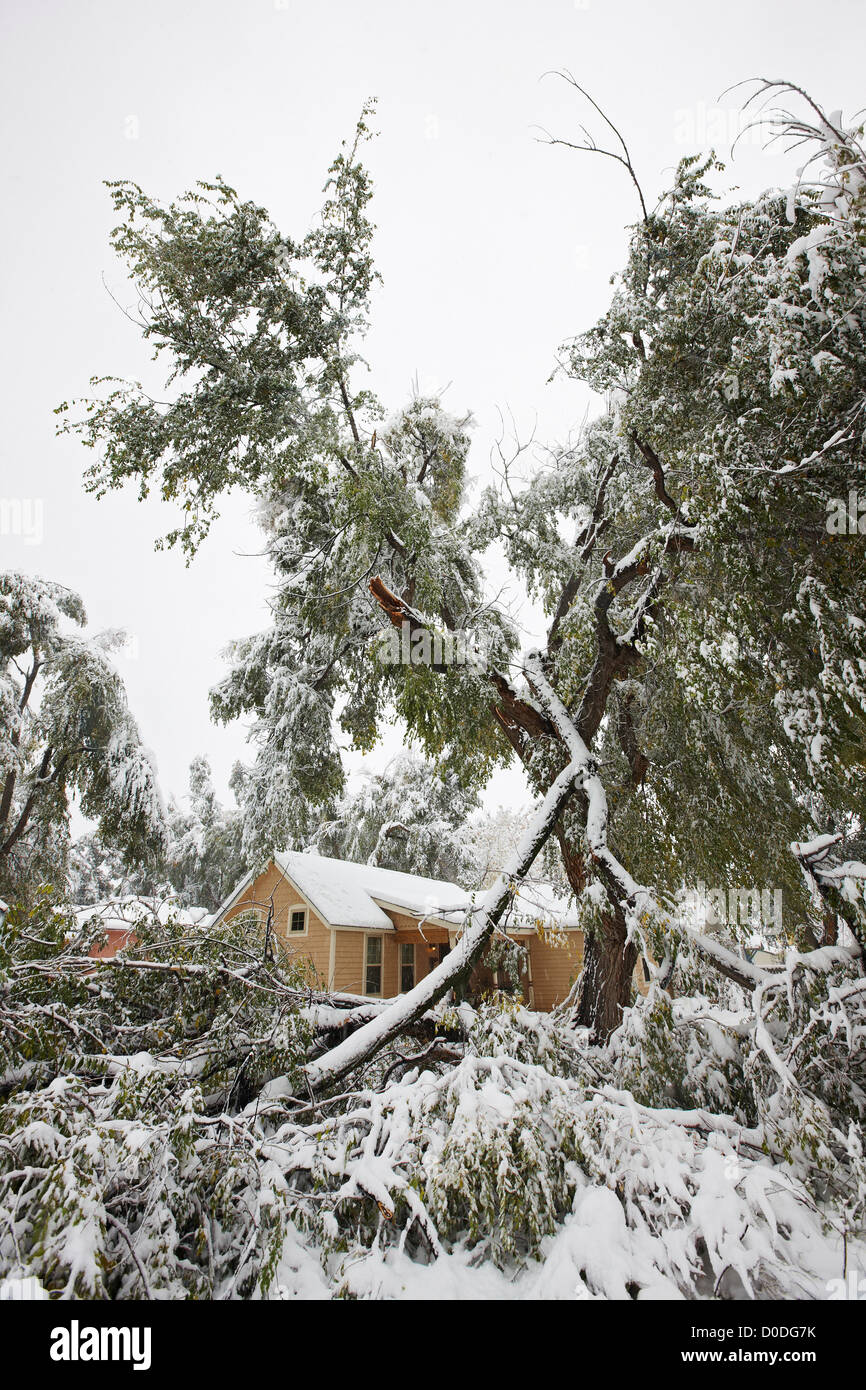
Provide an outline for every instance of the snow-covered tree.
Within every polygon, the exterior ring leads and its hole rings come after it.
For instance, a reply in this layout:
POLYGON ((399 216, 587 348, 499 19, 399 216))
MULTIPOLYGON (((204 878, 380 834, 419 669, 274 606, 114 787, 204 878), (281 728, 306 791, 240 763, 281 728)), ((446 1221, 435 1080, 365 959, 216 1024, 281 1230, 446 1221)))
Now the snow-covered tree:
POLYGON ((182 905, 205 907, 214 912, 250 866, 242 853, 242 813, 237 807, 227 808, 220 803, 213 786, 209 761, 200 755, 190 765, 188 805, 185 809, 171 798, 166 809, 164 844, 159 857, 134 855, 105 844, 97 830, 85 833, 70 846, 68 876, 71 901, 76 904, 94 903, 106 898, 133 895, 145 898, 168 897, 182 905))
POLYGON ((466 821, 477 805, 476 795, 462 787, 454 776, 440 778, 433 767, 410 753, 396 756, 382 773, 365 776, 358 790, 345 796, 336 807, 333 817, 323 820, 312 844, 322 854, 430 877, 466 883, 474 879, 475 861, 466 844, 466 821))
POLYGON ((197 756, 190 765, 189 794, 189 809, 185 811, 173 804, 169 811, 169 838, 166 860, 168 878, 183 903, 208 907, 212 911, 216 910, 236 883, 243 877, 249 866, 242 849, 243 833, 242 813, 237 807, 227 808, 220 803, 213 786, 210 764, 204 756, 197 756))
MULTIPOLYGON (((812 142, 823 162, 788 196, 714 210, 706 183, 712 166, 685 160, 666 199, 635 228, 628 265, 602 323, 567 349, 568 368, 609 395, 610 411, 522 485, 512 471, 473 517, 462 506, 467 424, 420 400, 385 426, 370 396, 351 388, 352 344, 369 288, 367 181, 352 152, 338 160, 324 223, 303 245, 316 272, 303 279, 262 212, 218 186, 216 213, 195 202, 163 210, 127 185, 115 196, 148 226, 117 234, 154 293, 152 332, 194 384, 168 408, 131 393, 94 406, 92 440, 107 443, 99 487, 131 477, 184 500, 192 547, 226 483, 257 490, 279 584, 272 630, 244 644, 215 702, 224 715, 253 710, 261 753, 242 785, 257 846, 301 833, 342 788, 334 720, 364 748, 391 708, 468 790, 504 747, 521 758, 537 799, 518 825, 493 816, 475 838, 493 867, 450 956, 397 1002, 317 995, 248 918, 198 932, 156 920, 114 960, 94 962, 83 929, 41 902, 10 914, 0 956, 0 1267, 67 1295, 269 1297, 277 1289, 363 1297, 425 1289, 425 1277, 461 1290, 591 1298, 816 1298, 866 1259, 866 1012, 862 773, 862 558, 831 525, 839 476, 859 480, 863 461, 863 158, 856 132, 815 110, 785 128, 812 142), (589 928, 580 997, 543 1017, 511 1001, 453 1007, 442 998, 498 933, 499 920, 552 836, 589 928), (696 875, 721 880, 785 885, 785 962, 774 969, 748 960, 730 923, 705 933, 676 900, 696 875), (544 647, 508 664, 515 637, 483 603, 483 548, 494 537, 548 611, 544 647), (466 628, 486 659, 383 664, 368 653, 392 628, 419 650, 466 628), (630 964, 640 948, 651 965, 649 994, 628 1009, 630 964)), ((375 850, 387 820, 378 804, 359 834, 375 850)), ((220 820, 200 767, 201 822, 220 820)))
POLYGON ((452 417, 435 399, 419 398, 389 418, 357 377, 362 366, 357 352, 375 274, 370 251, 369 178, 359 159, 359 146, 369 133, 365 110, 354 142, 334 163, 319 224, 298 244, 279 234, 261 210, 218 181, 165 208, 131 184, 112 185, 115 207, 124 218, 113 238, 149 302, 145 334, 171 363, 174 397, 166 407, 132 384, 120 384, 89 406, 77 426, 100 450, 87 485, 99 493, 137 476, 184 506, 184 525, 169 536, 192 552, 203 536, 226 488, 241 483, 257 495, 270 554, 279 579, 272 629, 236 645, 232 672, 213 697, 218 718, 250 717, 257 754, 244 786, 245 834, 250 853, 310 841, 320 812, 342 792, 343 772, 336 736, 339 729, 364 751, 374 743, 383 717, 395 708, 432 753, 439 753, 464 784, 478 784, 505 749, 490 713, 489 684, 469 665, 442 681, 430 668, 406 668, 377 660, 376 638, 390 625, 367 591, 367 580, 378 574, 418 602, 504 657, 515 643, 504 618, 486 605, 471 525, 463 513, 469 417, 452 417))
MULTIPOLYGON (((133 896, 148 898, 162 895, 168 888, 165 866, 152 859, 134 861, 121 850, 104 845, 97 831, 87 831, 70 843, 67 859, 67 882, 70 902, 75 905, 95 904, 106 899, 133 896)), ((170 807, 167 814, 170 823, 170 807)))
POLYGON ((89 638, 75 632, 87 623, 81 598, 63 586, 30 576, 8 572, 0 575, 0 760, 0 882, 6 895, 26 894, 41 883, 65 884, 70 799, 75 795, 84 814, 97 822, 102 842, 129 854, 160 856, 165 843, 165 819, 151 755, 142 744, 121 680, 109 655, 120 639, 116 632, 89 638))
POLYGON ((78 429, 103 452, 89 479, 98 492, 134 479, 184 503, 186 524, 171 537, 194 549, 224 488, 240 482, 255 492, 278 585, 272 628, 236 646, 233 669, 213 697, 218 718, 252 715, 258 755, 246 783, 247 835, 257 851, 309 839, 316 815, 342 788, 338 731, 364 750, 395 711, 438 765, 477 787, 498 759, 517 754, 548 821, 535 849, 554 833, 572 892, 589 907, 585 967, 575 1020, 608 1037, 628 1004, 637 945, 630 880, 671 893, 692 880, 783 886, 793 921, 811 910, 800 873, 784 846, 860 809, 864 626, 856 610, 860 566, 824 528, 842 460, 853 478, 862 466, 862 157, 856 135, 821 113, 794 132, 818 141, 828 172, 792 193, 718 211, 710 205, 711 161, 683 160, 670 191, 634 230, 628 264, 602 322, 567 349, 568 369, 609 398, 611 409, 521 489, 512 477, 472 515, 465 502, 469 417, 450 417, 437 399, 418 399, 390 418, 356 378, 372 276, 367 176, 358 156, 367 121, 333 167, 321 224, 298 245, 279 236, 262 211, 219 183, 164 208, 131 185, 113 186, 116 207, 126 216, 114 239, 144 290, 147 335, 193 383, 166 406, 128 385, 91 404, 78 429), (547 609, 550 622, 541 657, 509 672, 517 638, 506 616, 485 601, 483 555, 494 540, 547 609), (391 625, 421 643, 465 633, 478 661, 383 661, 381 635, 391 625), (601 767, 607 787, 603 824, 594 822, 586 778, 601 767), (571 765, 581 772, 561 803, 554 789, 571 765), (638 876, 625 880, 601 851, 609 836, 614 858, 638 876), (742 834, 759 805, 762 835, 742 834))

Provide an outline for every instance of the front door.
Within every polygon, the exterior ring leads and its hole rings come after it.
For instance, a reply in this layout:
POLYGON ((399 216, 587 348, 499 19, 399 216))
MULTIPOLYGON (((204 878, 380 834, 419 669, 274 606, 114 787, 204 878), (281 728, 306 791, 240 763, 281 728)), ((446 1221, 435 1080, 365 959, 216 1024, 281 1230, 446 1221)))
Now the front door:
POLYGON ((448 943, 438 943, 432 951, 428 953, 428 971, 435 969, 445 958, 450 952, 451 948, 448 943))

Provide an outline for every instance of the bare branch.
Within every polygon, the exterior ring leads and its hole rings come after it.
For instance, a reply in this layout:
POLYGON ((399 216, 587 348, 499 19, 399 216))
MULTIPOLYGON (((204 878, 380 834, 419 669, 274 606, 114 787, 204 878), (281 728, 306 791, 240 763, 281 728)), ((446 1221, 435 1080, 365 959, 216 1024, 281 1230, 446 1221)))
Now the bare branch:
POLYGON ((547 138, 540 143, 564 146, 575 150, 600 154, 619 163, 626 169, 637 192, 641 207, 643 220, 646 224, 650 220, 643 194, 633 166, 628 148, 620 132, 604 111, 585 89, 579 85, 573 75, 567 70, 559 70, 552 74, 560 77, 579 92, 592 106, 613 133, 621 148, 622 153, 599 146, 592 135, 581 125, 585 142, 578 144, 551 136, 547 131, 543 132, 547 138))

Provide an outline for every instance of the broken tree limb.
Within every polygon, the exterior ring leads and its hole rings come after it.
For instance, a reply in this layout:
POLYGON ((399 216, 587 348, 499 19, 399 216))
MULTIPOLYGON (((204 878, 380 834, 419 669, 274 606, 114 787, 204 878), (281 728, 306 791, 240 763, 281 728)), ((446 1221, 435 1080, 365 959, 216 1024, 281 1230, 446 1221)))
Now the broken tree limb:
MULTIPOLYGON (((588 749, 564 705, 550 685, 544 673, 540 653, 532 652, 526 657, 525 668, 531 687, 569 750, 572 760, 580 762, 584 768, 579 783, 586 799, 586 835, 592 857, 598 865, 607 886, 616 894, 629 926, 629 935, 635 933, 644 941, 640 917, 646 912, 673 925, 673 919, 657 902, 649 890, 636 882, 607 845, 608 807, 606 793, 588 749)), ((688 929, 688 938, 714 968, 746 989, 752 990, 766 984, 779 975, 780 971, 764 970, 742 959, 707 936, 688 929)), ((644 942, 644 955, 649 955, 644 942)))
POLYGON ((653 907, 650 895, 633 880, 606 845, 607 800, 588 747, 544 675, 539 652, 531 652, 523 665, 526 678, 570 755, 566 767, 558 774, 505 868, 477 906, 469 907, 456 948, 421 982, 323 1056, 308 1063, 305 1073, 313 1095, 335 1084, 409 1028, 459 980, 465 978, 479 960, 498 921, 513 896, 515 884, 525 876, 550 834, 565 804, 577 787, 587 798, 587 835, 593 855, 604 865, 609 876, 614 876, 633 913, 642 897, 653 907))
POLYGON ((866 865, 856 861, 839 862, 827 859, 831 851, 843 841, 842 834, 825 834, 808 843, 794 842, 789 847, 800 864, 813 901, 824 914, 824 939, 827 940, 829 927, 831 940, 835 938, 837 921, 841 918, 846 924, 859 945, 861 952, 866 951, 866 932, 850 891, 846 889, 846 883, 866 880, 866 865))
MULTIPOLYGON (((519 696, 504 673, 493 667, 488 667, 485 674, 497 693, 498 714, 502 721, 526 731, 532 737, 543 735, 554 738, 554 731, 542 714, 519 696)), ((425 632, 433 634, 428 620, 406 601, 391 591, 377 575, 369 583, 369 590, 393 626, 399 630, 406 624, 410 633, 425 632)))
POLYGON ((516 849, 510 855, 505 868, 477 906, 470 907, 463 922, 463 930, 453 950, 425 979, 329 1052, 308 1064, 305 1075, 314 1094, 336 1083, 374 1055, 394 1038, 404 1033, 459 980, 466 977, 481 957, 496 925, 513 896, 515 885, 530 869, 538 853, 552 832, 556 820, 584 770, 583 759, 572 759, 554 781, 516 849))
MULTIPOLYGON (((600 623, 599 654, 577 717, 573 720, 545 675, 541 652, 528 653, 523 669, 536 703, 532 704, 520 697, 506 678, 496 671, 488 673, 500 697, 494 710, 513 747, 522 757, 522 735, 544 734, 562 743, 569 756, 568 770, 573 768, 572 780, 585 811, 587 843, 615 909, 625 917, 599 966, 602 971, 616 970, 623 952, 634 949, 634 937, 640 939, 646 957, 650 959, 640 918, 646 912, 674 926, 672 917, 660 907, 648 889, 636 883, 607 845, 608 807, 606 793, 590 753, 589 742, 607 705, 607 694, 615 676, 624 672, 634 652, 632 644, 617 638, 607 625, 607 611, 614 595, 649 567, 645 559, 652 538, 646 538, 612 569, 612 575, 599 587, 595 604, 600 623)), ((689 937, 713 968, 751 990, 774 974, 760 970, 713 941, 689 930, 689 937)), ((391 591, 378 577, 370 581, 369 589, 395 627, 407 621, 412 631, 428 627, 424 616, 391 591)), ((694 540, 672 525, 658 532, 662 555, 694 548, 694 540)), ((495 921, 482 932, 478 922, 468 926, 461 941, 481 942, 467 969, 480 957, 495 921)), ((607 1036, 620 1020, 609 1008, 605 1017, 586 1020, 600 1036, 607 1036)), ((664 964, 653 971, 663 988, 666 977, 664 964)), ((642 605, 632 626, 631 638, 647 608, 642 605)), ((424 983, 438 981, 445 962, 424 983)), ((448 980, 462 972, 455 964, 447 973, 448 980)), ((362 1060, 360 1056, 338 1075, 343 1075, 362 1060)), ((343 1047, 360 1038, 365 1031, 361 1029, 343 1047)), ((405 1024, 393 1028, 388 1037, 396 1036, 405 1024)), ((435 999, 448 990, 445 982, 435 999)), ((320 1059, 325 1065, 334 1052, 320 1059)), ((499 906, 500 914, 508 897, 499 906)))
POLYGON ((592 856, 619 888, 621 903, 633 912, 645 906, 659 911, 648 890, 636 882, 607 846, 608 807, 606 792, 589 749, 564 705, 545 676, 540 652, 533 651, 526 657, 525 670, 531 687, 542 705, 547 709, 549 717, 569 752, 571 760, 580 766, 580 786, 586 797, 586 835, 592 856))

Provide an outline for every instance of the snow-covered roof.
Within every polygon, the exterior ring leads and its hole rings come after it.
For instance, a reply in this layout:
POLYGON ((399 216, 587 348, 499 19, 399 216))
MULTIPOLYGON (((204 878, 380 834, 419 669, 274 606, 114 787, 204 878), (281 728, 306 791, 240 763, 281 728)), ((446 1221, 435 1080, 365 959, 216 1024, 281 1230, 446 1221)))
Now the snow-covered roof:
MULTIPOLYGON (((313 853, 293 851, 275 854, 272 861, 303 895, 327 925, 382 931, 396 930, 384 908, 400 910, 417 917, 436 919, 456 926, 461 923, 474 894, 453 883, 313 853)), ((520 885, 519 893, 509 911, 506 924, 511 928, 534 930, 538 920, 569 930, 579 926, 580 920, 574 905, 547 883, 528 880, 520 885)), ((213 918, 218 921, 242 896, 259 875, 251 872, 235 887, 213 918)))
POLYGON ((417 916, 459 917, 468 905, 470 896, 466 890, 453 883, 310 853, 289 852, 275 855, 276 864, 293 882, 328 924, 335 926, 390 930, 394 925, 381 906, 385 904, 417 916))
POLYGON ((148 897, 129 895, 102 900, 94 904, 78 906, 74 909, 76 919, 79 925, 95 921, 100 929, 132 931, 137 922, 155 917, 162 923, 173 921, 185 926, 204 925, 210 921, 211 915, 206 908, 181 906, 173 897, 148 897))

